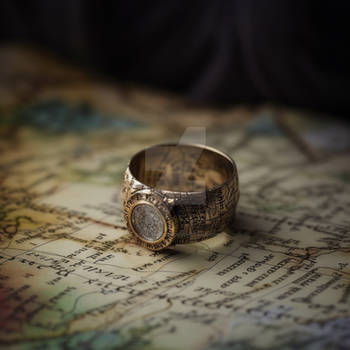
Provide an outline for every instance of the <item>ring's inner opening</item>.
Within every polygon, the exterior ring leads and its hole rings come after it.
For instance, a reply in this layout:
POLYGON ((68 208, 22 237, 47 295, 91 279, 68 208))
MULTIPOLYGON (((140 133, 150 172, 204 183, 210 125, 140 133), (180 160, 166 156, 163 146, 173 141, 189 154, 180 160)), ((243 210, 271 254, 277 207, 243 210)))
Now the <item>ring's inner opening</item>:
POLYGON ((224 183, 232 176, 233 170, 233 166, 229 159, 222 155, 211 150, 189 145, 162 145, 149 148, 137 154, 131 161, 129 166, 132 174, 137 180, 146 185, 155 188, 165 190, 186 192, 201 191, 216 187, 224 183))

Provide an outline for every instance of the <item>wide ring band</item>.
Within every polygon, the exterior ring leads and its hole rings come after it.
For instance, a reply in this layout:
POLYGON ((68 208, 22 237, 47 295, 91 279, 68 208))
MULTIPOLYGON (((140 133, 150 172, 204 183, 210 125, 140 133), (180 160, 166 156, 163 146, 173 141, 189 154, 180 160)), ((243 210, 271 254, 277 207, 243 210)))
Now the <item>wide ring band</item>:
POLYGON ((124 218, 129 231, 137 239, 138 243, 152 250, 160 250, 172 245, 199 241, 210 238, 223 231, 234 218, 236 206, 239 198, 239 188, 237 170, 234 161, 226 154, 213 148, 201 145, 189 144, 163 144, 150 147, 137 153, 132 158, 126 170, 122 187, 122 198, 124 218))

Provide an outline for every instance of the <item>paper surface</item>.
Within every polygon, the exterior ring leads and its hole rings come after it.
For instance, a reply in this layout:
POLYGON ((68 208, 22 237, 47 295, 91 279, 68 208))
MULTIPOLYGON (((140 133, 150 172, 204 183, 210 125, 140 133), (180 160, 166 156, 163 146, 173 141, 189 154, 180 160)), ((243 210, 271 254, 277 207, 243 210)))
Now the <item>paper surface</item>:
POLYGON ((42 77, 43 64, 13 50, 1 50, 0 56, 11 68, 0 70, 1 88, 7 95, 1 99, 0 151, 0 349, 232 349, 344 349, 350 347, 350 154, 343 128, 341 142, 334 148, 334 126, 328 127, 327 120, 316 124, 305 116, 286 116, 294 138, 272 118, 269 111, 233 113, 187 109, 178 101, 132 90, 126 96, 116 87, 108 86, 60 68, 55 79, 42 77), (138 246, 126 230, 121 214, 119 191, 123 173, 130 157, 141 148, 161 142, 181 140, 187 126, 206 126, 206 143, 228 153, 237 161, 241 193, 236 222, 232 230, 200 243, 175 247, 160 253, 151 252, 138 246), (74 79, 61 78, 66 74, 74 74, 74 79), (22 87, 36 81, 31 90, 22 87), (318 156, 310 160, 310 150, 318 156))

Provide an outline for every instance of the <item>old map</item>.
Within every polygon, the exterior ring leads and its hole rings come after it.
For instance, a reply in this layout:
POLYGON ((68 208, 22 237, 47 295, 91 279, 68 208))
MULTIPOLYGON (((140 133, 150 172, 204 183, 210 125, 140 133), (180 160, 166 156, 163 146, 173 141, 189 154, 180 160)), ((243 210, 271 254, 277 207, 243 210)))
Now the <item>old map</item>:
POLYGON ((175 97, 163 97, 158 94, 125 86, 115 86, 59 62, 43 53, 35 53, 25 48, 4 47, 0 51, 0 349, 334 349, 350 349, 350 130, 348 125, 325 116, 315 119, 309 114, 270 107, 217 110, 190 106, 175 97), (136 245, 122 221, 120 202, 120 184, 128 159, 139 149, 159 142, 180 140, 187 130, 205 129, 206 144, 227 151, 236 161, 239 170, 241 194, 236 221, 232 230, 204 242, 174 247, 163 252, 151 252, 136 245))

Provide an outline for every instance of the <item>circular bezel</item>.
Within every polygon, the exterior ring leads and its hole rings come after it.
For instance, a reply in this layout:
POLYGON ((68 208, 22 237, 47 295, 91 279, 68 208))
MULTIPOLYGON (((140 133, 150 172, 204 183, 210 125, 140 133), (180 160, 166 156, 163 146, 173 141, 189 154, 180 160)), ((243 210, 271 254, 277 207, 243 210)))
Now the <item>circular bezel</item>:
POLYGON ((171 245, 174 240, 176 232, 177 222, 176 217, 172 213, 171 209, 167 203, 163 196, 149 189, 136 192, 128 199, 124 207, 124 218, 129 231, 138 241, 143 246, 154 251, 163 249, 171 245), (142 238, 135 230, 132 224, 132 211, 138 204, 145 204, 153 206, 159 213, 163 221, 163 234, 157 241, 150 241, 142 238))

